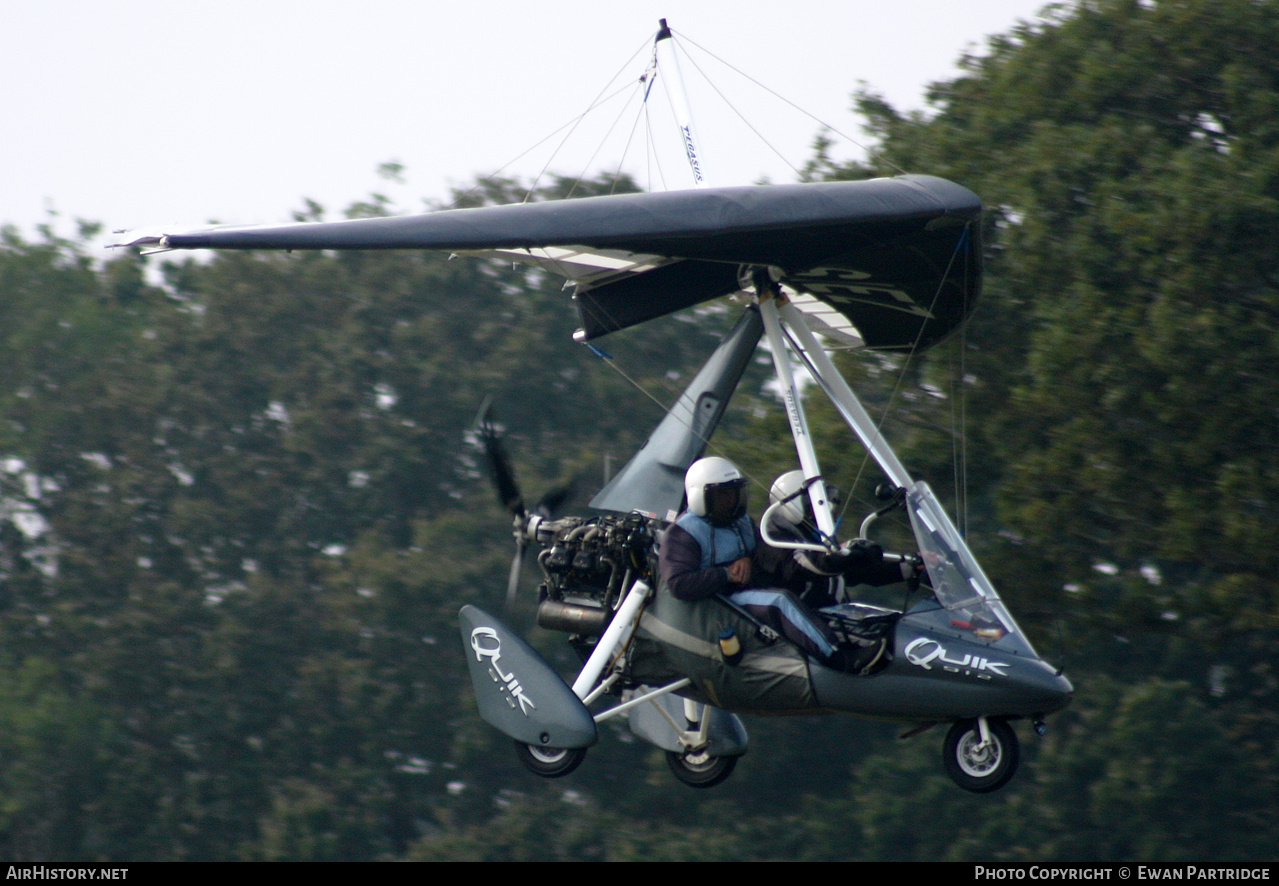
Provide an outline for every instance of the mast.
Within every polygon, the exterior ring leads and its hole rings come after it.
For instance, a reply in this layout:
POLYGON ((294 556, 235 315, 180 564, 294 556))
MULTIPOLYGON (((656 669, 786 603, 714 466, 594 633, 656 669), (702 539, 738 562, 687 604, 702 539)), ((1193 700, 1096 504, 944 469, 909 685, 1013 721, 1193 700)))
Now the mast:
POLYGON ((694 179, 695 186, 699 188, 708 186, 704 175, 690 108, 671 34, 666 18, 661 18, 654 44, 653 68, 655 73, 659 65, 670 81, 667 93, 672 103, 685 151, 694 179))

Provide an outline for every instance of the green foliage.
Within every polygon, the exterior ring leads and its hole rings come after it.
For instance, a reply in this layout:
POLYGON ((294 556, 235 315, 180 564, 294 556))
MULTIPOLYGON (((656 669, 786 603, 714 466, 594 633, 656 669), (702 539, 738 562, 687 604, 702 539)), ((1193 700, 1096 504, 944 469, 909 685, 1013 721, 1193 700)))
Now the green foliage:
MULTIPOLYGON (((1279 35, 1279 8, 1270 3, 1088 2, 992 42, 990 54, 967 59, 965 76, 932 88, 933 115, 901 115, 871 94, 858 102, 882 141, 871 162, 878 169, 905 167, 950 176, 980 193, 988 205, 989 274, 984 301, 969 333, 970 414, 981 415, 973 447, 998 454, 1000 515, 1045 561, 1042 571, 1081 585, 1090 583, 1093 563, 1114 563, 1131 574, 1151 564, 1170 572, 1195 564, 1212 584, 1238 572, 1257 578, 1276 566, 1269 539, 1277 488, 1267 453, 1277 445, 1271 407, 1279 395, 1273 375, 1258 370, 1275 351, 1276 269, 1272 247, 1279 211, 1279 136, 1272 111, 1279 75, 1268 48, 1279 35)), ((1274 624, 1273 599, 1255 614, 1274 624)))
MULTIPOLYGON (((1274 794, 1279 730, 1270 662, 1279 654, 1279 603, 1267 579, 1275 570, 1276 435, 1274 374, 1264 371, 1279 350, 1274 333, 1279 294, 1273 245, 1279 222, 1279 136, 1273 111, 1279 93, 1279 66, 1269 48, 1279 37, 1279 5, 1267 2, 1091 0, 1051 11, 1043 21, 992 40, 987 54, 966 58, 962 77, 932 87, 930 113, 902 113, 867 91, 857 101, 879 143, 867 163, 837 168, 820 152, 810 172, 845 178, 905 170, 944 175, 980 193, 986 204, 987 273, 982 303, 956 349, 934 355, 902 378, 902 392, 950 376, 946 399, 961 398, 968 420, 967 452, 982 454, 967 470, 975 542, 992 575, 1032 634, 1054 628, 1053 645, 1082 689, 1071 719, 1102 684, 1098 672, 1133 674, 1131 689, 1112 688, 1105 728, 1081 726, 1094 762, 1057 781, 1057 789, 1092 787, 1076 797, 1059 839, 1040 838, 1045 851, 1075 858, 1259 857, 1258 834, 1274 834, 1275 820, 1262 797, 1274 794), (1138 682, 1154 675, 1193 683, 1138 682)), ((919 447, 944 450, 940 400, 896 431, 908 464, 934 476, 919 447)), ((1025 845, 1016 831, 1001 836, 1007 845, 1025 845)))
MULTIPOLYGON (((497 508, 467 435, 480 401, 495 393, 530 499, 572 478, 593 493, 605 440, 622 457, 644 436, 658 410, 571 340, 572 305, 544 275, 497 264, 418 254, 237 254, 148 265, 130 254, 96 266, 76 244, 51 237, 33 244, 7 229, 0 255, 4 390, 0 405, 0 636, 15 661, 57 661, 59 671, 31 670, 0 709, 14 743, 6 762, 11 814, 0 822, 0 843, 16 858, 378 858, 402 854, 457 781, 468 797, 491 796, 514 776, 514 757, 476 718, 456 640, 456 611, 463 602, 498 606, 511 551, 508 516, 497 508), (55 721, 72 731, 57 753, 43 736, 55 721), (40 786, 27 774, 44 770, 51 780, 40 786), (99 751, 92 737, 113 736, 99 751)), ((716 339, 714 319, 709 330, 687 322, 635 336, 624 346, 645 381, 693 368, 716 339)), ((586 183, 586 193, 618 184, 586 183)))
POLYGON ((104 713, 92 703, 69 692, 58 669, 45 660, 32 657, 15 664, 6 660, 0 671, 0 752, 6 762, 0 773, 0 840, 16 858, 50 858, 72 845, 82 846, 93 854, 103 851, 98 815, 107 792, 113 730, 104 713))

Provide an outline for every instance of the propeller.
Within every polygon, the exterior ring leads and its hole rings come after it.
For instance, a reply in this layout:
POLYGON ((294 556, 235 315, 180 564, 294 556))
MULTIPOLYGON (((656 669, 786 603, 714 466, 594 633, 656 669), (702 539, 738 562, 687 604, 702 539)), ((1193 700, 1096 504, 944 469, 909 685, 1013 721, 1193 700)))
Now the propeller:
POLYGON ((504 446, 501 432, 493 421, 492 400, 491 394, 485 398, 476 417, 475 425, 479 441, 489 465, 491 478, 495 486, 500 504, 519 519, 526 517, 526 512, 523 500, 513 468, 504 446))
POLYGON ((513 607, 525 554, 530 538, 535 534, 537 525, 551 517, 571 496, 574 484, 570 483, 547 492, 530 511, 526 509, 513 466, 503 443, 503 434, 493 418, 492 395, 485 397, 475 420, 477 438, 489 466, 489 471, 500 505, 512 514, 516 549, 509 573, 505 605, 508 611, 513 607))

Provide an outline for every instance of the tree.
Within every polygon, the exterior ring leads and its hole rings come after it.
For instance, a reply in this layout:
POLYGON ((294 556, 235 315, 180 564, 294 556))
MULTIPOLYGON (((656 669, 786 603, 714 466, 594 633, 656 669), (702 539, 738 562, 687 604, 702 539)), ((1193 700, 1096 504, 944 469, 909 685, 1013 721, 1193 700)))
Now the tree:
MULTIPOLYGON (((907 168, 956 178, 988 201, 986 294, 966 337, 920 361, 871 358, 852 368, 874 411, 904 404, 888 433, 913 471, 935 482, 965 432, 949 415, 967 411, 973 536, 994 579, 1043 650, 1065 657, 1080 694, 1042 743, 1027 740, 1023 772, 998 796, 967 797, 938 773, 935 734, 885 749, 888 729, 843 719, 752 723, 756 749, 724 787, 693 795, 669 784, 659 753, 611 739, 564 782, 540 784, 518 769, 507 742, 476 718, 456 646, 456 607, 500 600, 510 553, 509 531, 464 437, 480 400, 494 392, 528 497, 576 477, 589 494, 602 451, 625 457, 654 424, 659 411, 567 340, 575 321, 561 293, 534 271, 407 253, 238 254, 162 265, 162 283, 133 255, 97 265, 73 242, 4 233, 0 248, 0 730, 0 842, 11 854, 61 858, 487 858, 772 858, 1164 858, 1190 843, 1219 858, 1253 858, 1275 844, 1279 700, 1272 532, 1276 506, 1273 249, 1279 191, 1277 3, 1099 0, 1065 8, 995 41, 954 81, 933 87, 931 113, 901 114, 868 93, 859 102, 880 142, 867 164, 841 168, 815 157, 812 175, 858 176, 907 168), (1187 796, 1204 815, 1178 815, 1187 796)), ((607 344, 648 387, 677 387, 710 349, 725 315, 713 309, 628 331, 607 344)), ((754 377, 720 435, 731 455, 766 478, 794 456, 774 417, 752 424, 754 377)), ((845 489, 860 473, 831 412, 812 409, 811 429, 845 489)), ((516 184, 494 180, 472 202, 515 194, 516 184)), ((351 213, 387 213, 387 201, 375 195, 351 213)))
MULTIPOLYGON (((604 444, 628 448, 645 434, 657 409, 572 341, 571 302, 540 274, 504 265, 420 254, 231 254, 207 260, 160 261, 160 284, 134 254, 95 264, 78 244, 52 236, 30 243, 9 229, 0 245, 0 373, 0 641, 11 671, 48 682, 0 705, 13 743, 0 774, 10 788, 0 839, 14 854, 56 858, 390 857, 402 853, 458 781, 474 796, 496 796, 517 770, 508 746, 475 718, 456 643, 456 611, 465 601, 493 605, 502 597, 510 554, 509 517, 498 510, 466 435, 480 401, 495 393, 530 498, 575 476, 589 493, 604 444), (110 736, 97 770, 94 737, 110 736), (63 732, 52 728, 45 710, 62 712, 63 732), (44 736, 64 735, 61 755, 44 736)), ((624 343, 645 382, 688 367, 714 344, 715 332, 679 322, 662 333, 646 331, 624 343)), ((355 212, 388 211, 375 195, 355 212)), ((585 192, 626 183, 586 183, 585 192)))
POLYGON ((1279 7, 1270 2, 1085 2, 992 42, 989 55, 965 59, 965 76, 932 88, 933 115, 901 115, 871 94, 858 100, 880 142, 871 163, 878 170, 911 168, 949 176, 980 192, 987 204, 988 275, 985 296, 968 338, 975 432, 982 448, 999 454, 1002 515, 1045 559, 1043 572, 1086 593, 1098 564, 1115 564, 1140 592, 1122 616, 1208 618, 1223 627, 1221 603, 1250 620, 1275 617, 1277 600, 1261 588, 1277 554, 1269 541, 1279 488, 1267 454, 1279 443, 1270 408, 1279 397, 1274 374, 1259 371, 1279 346, 1273 332, 1277 298, 1272 244, 1279 222, 1279 133, 1273 112, 1279 99, 1279 66, 1265 49, 1279 33, 1279 7), (1165 592, 1173 582, 1185 589, 1174 601, 1165 592))
MULTIPOLYGON (((979 470, 969 472, 974 499, 994 502, 985 529, 1005 536, 983 553, 1016 612, 1063 625, 1073 673, 1104 669, 1193 680, 1199 702, 1218 713, 1235 741, 1252 748, 1251 772, 1274 790, 1279 706, 1270 664, 1279 652, 1279 600, 1268 578, 1279 564, 1272 531, 1279 516, 1279 428, 1273 420, 1279 381, 1265 369, 1278 355, 1279 284, 1273 246, 1279 227, 1279 63, 1269 49, 1279 37, 1279 4, 1244 0, 1087 0, 1047 11, 1044 19, 992 40, 987 54, 965 58, 963 76, 930 89, 931 112, 902 114, 867 91, 857 101, 879 143, 866 163, 837 168, 818 155, 811 172, 850 177, 906 170, 945 175, 975 190, 986 202, 987 273, 983 297, 962 346, 963 383, 950 389, 967 400, 969 450, 987 453, 979 470)), ((925 379, 945 377, 953 352, 917 369, 925 379)), ((1250 807, 1273 830, 1273 814, 1250 807)), ((1159 853, 1133 845, 1115 852, 1159 853)))

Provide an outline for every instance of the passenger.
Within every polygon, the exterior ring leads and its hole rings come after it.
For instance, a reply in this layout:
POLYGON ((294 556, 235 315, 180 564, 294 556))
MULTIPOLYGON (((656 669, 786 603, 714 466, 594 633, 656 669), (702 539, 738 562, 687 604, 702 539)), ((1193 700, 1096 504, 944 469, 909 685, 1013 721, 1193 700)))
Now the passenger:
MULTIPOLYGON (((919 566, 912 560, 885 561, 881 546, 867 539, 856 539, 847 547, 835 552, 823 552, 774 548, 766 544, 759 560, 780 585, 792 591, 808 606, 818 609, 846 601, 846 588, 859 584, 880 586, 917 580, 919 566)), ((770 504, 784 503, 771 515, 768 536, 785 541, 812 542, 818 537, 802 470, 793 470, 777 477, 770 490, 770 504)))

